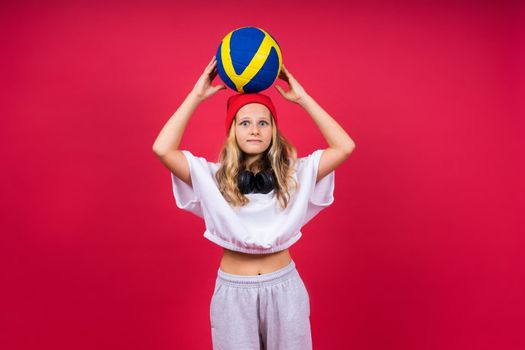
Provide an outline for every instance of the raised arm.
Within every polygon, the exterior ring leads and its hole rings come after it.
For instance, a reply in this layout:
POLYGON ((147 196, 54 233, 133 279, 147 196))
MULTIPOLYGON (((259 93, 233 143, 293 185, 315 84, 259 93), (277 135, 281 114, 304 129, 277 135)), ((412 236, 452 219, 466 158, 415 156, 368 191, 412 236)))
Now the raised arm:
POLYGON ((319 128, 329 147, 323 151, 320 160, 316 182, 328 174, 345 161, 355 148, 355 143, 346 132, 312 97, 308 95, 304 89, 283 65, 279 77, 290 85, 290 91, 286 91, 280 86, 274 85, 284 98, 300 105, 305 109, 319 128))
POLYGON ((223 85, 212 86, 211 83, 217 74, 217 70, 216 65, 217 63, 215 55, 207 66, 194 87, 173 115, 169 119, 161 130, 152 147, 153 151, 164 165, 179 178, 191 186, 191 180, 188 163, 183 153, 178 148, 187 124, 192 115, 195 110, 204 100, 218 91, 227 88, 223 85))

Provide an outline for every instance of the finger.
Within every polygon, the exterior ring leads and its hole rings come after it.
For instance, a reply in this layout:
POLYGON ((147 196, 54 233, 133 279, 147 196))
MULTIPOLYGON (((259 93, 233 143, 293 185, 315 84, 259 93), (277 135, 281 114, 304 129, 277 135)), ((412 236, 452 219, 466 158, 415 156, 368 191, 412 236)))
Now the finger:
POLYGON ((212 92, 215 93, 221 90, 227 89, 226 88, 226 86, 222 85, 216 85, 218 86, 214 86, 212 92))
POLYGON ((214 62, 216 62, 215 60, 215 56, 213 56, 212 59, 208 64, 206 68, 206 70, 211 67, 213 66, 214 62))
POLYGON ((280 74, 283 78, 287 79, 289 75, 288 71, 283 67, 282 68, 280 74))
POLYGON ((288 99, 289 99, 288 94, 289 93, 285 91, 281 86, 277 85, 275 85, 275 87, 278 91, 283 97, 283 98, 288 99))
POLYGON ((291 78, 293 77, 292 75, 287 68, 283 65, 283 70, 285 73, 287 77, 291 78))
POLYGON ((279 76, 279 78, 289 84, 289 81, 287 76, 283 73, 282 72, 279 76))
POLYGON ((216 67, 214 63, 213 63, 207 67, 205 71, 207 74, 211 74, 215 69, 216 71, 216 67))

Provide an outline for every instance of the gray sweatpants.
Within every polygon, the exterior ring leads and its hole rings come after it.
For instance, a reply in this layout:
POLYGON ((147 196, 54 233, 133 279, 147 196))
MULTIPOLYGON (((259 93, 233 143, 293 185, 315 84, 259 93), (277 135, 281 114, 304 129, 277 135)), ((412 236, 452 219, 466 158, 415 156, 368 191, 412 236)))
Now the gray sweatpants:
POLYGON ((250 276, 227 274, 219 268, 214 291, 211 301, 210 312, 213 350, 307 350, 312 349, 312 342, 310 326, 310 309, 308 292, 292 260, 289 265, 270 273, 250 276))

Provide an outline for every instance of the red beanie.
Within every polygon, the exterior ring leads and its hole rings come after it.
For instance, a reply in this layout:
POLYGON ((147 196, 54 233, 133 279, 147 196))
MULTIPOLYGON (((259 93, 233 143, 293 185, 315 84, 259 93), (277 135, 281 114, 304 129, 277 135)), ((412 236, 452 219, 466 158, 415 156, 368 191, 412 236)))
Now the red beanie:
POLYGON ((275 107, 269 97, 265 95, 258 93, 244 93, 240 94, 233 95, 228 99, 227 104, 227 112, 225 124, 226 128, 227 135, 237 112, 241 107, 247 104, 252 103, 259 103, 265 105, 270 111, 277 126, 277 116, 275 107))

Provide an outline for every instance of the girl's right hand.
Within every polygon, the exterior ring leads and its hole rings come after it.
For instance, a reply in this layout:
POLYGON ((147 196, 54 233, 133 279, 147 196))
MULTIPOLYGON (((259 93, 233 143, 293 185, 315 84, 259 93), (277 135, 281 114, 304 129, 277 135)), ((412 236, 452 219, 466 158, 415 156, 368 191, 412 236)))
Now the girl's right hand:
POLYGON ((217 69, 217 61, 214 55, 212 59, 207 66, 202 74, 199 78, 192 91, 193 94, 202 101, 206 99, 220 90, 226 89, 226 86, 221 84, 221 85, 212 86, 211 84, 213 80, 218 74, 217 69))

